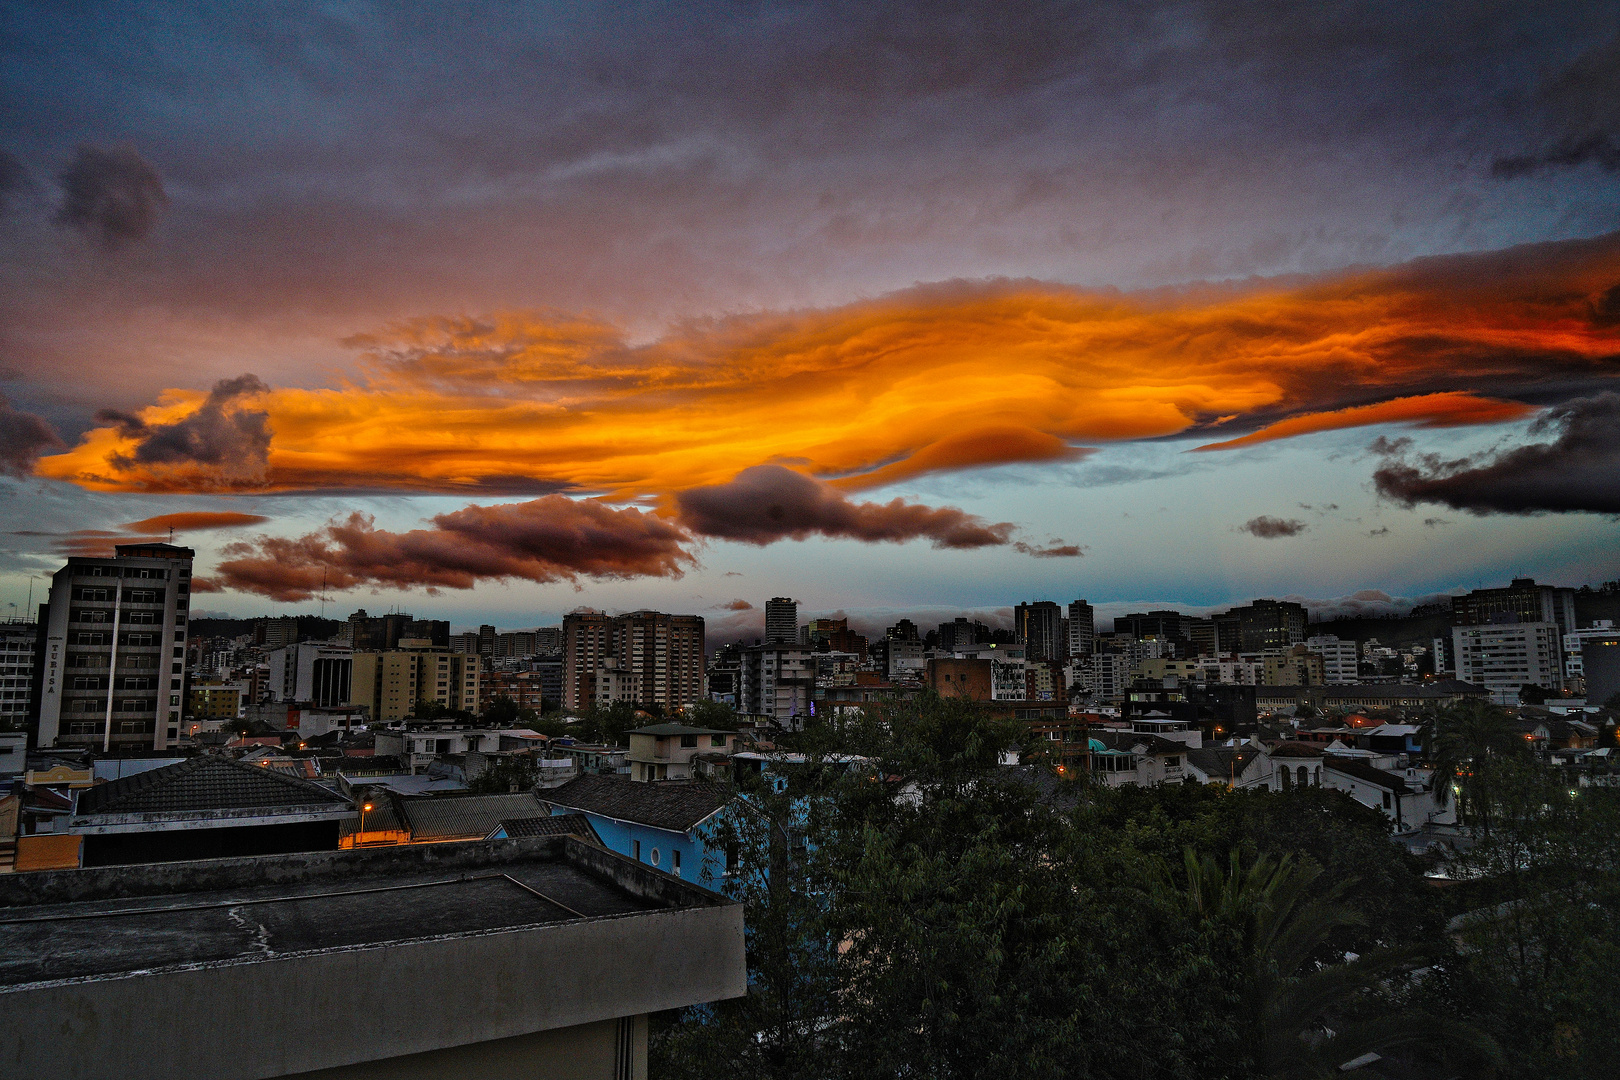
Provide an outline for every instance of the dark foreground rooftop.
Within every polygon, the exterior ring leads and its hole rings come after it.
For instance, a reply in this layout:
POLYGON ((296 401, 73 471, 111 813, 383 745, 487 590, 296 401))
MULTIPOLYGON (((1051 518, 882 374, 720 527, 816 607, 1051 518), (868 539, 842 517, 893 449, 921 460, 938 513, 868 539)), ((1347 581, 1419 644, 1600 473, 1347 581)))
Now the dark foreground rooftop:
POLYGON ((464 1046, 736 996, 745 989, 741 905, 571 836, 539 837, 45 872, 0 876, 0 1057, 20 1076, 156 1078, 183 1075, 253 1078, 275 1076, 464 1046), (333 1021, 351 1015, 357 986, 384 1000, 433 1004, 425 1018, 419 1009, 368 1011, 364 1025, 333 1021), (188 1019, 184 1039, 147 1015, 154 1000, 188 1019))

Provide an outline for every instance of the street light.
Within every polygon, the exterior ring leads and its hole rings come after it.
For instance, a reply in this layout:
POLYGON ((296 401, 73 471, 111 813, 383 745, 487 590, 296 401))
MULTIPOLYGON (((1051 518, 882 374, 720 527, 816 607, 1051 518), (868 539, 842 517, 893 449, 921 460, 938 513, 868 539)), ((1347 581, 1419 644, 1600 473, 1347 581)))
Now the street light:
POLYGON ((361 807, 359 832, 356 837, 356 847, 363 843, 364 823, 364 813, 373 809, 371 802, 364 802, 361 807))

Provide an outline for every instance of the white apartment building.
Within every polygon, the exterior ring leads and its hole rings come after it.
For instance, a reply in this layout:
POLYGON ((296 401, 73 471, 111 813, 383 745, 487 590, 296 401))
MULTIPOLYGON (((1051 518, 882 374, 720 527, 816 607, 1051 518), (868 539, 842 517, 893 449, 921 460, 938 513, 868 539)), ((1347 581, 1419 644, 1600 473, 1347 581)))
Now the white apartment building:
POLYGON ((1095 620, 1093 607, 1082 598, 1068 604, 1066 624, 1068 657, 1083 658, 1091 655, 1095 650, 1095 620))
POLYGON ((1562 686, 1563 659, 1561 655, 1559 627, 1553 622, 1527 622, 1454 627, 1453 634, 1457 678, 1488 688, 1498 704, 1518 704, 1518 688, 1527 684, 1556 689, 1562 686))
POLYGON ((113 747, 165 749, 177 743, 185 688, 186 633, 193 550, 162 543, 116 545, 114 558, 73 557, 54 575, 46 613, 37 746, 80 746, 109 750, 113 747))
POLYGON ((739 713, 766 717, 780 725, 793 730, 801 729, 810 715, 815 685, 815 654, 809 648, 796 645, 766 644, 743 649, 740 673, 739 713))
POLYGON ((1309 638, 1305 643, 1308 649, 1322 656, 1324 683, 1330 685, 1349 685, 1358 683, 1358 647, 1356 642, 1343 640, 1333 635, 1320 635, 1309 638))
POLYGON ((319 643, 303 642, 273 650, 267 654, 269 700, 276 702, 305 702, 324 707, 335 707, 349 701, 353 667, 353 650, 347 643, 319 643))

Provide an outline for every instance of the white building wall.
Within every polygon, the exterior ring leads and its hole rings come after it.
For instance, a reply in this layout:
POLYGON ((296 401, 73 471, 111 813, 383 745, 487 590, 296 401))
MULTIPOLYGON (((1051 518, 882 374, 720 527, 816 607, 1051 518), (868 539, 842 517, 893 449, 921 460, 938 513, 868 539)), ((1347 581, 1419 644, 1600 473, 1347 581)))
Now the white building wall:
POLYGON ((1498 704, 1518 704, 1518 687, 1525 685, 1534 685, 1556 689, 1562 686, 1564 664, 1558 627, 1550 622, 1455 627, 1453 637, 1458 679, 1490 688, 1498 704))

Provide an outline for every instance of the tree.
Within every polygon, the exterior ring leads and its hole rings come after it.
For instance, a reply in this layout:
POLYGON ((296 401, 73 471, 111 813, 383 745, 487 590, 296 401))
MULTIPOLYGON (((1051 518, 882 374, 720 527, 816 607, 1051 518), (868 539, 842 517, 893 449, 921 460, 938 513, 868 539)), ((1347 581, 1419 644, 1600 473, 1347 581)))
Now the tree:
POLYGON ((693 726, 732 731, 738 730, 739 723, 735 709, 730 705, 708 699, 699 699, 687 707, 685 721, 693 726))
POLYGON ((537 786, 538 770, 530 757, 512 754, 500 756, 491 761, 484 771, 468 783, 468 791, 482 793, 499 793, 531 791, 537 786))
POLYGON ((539 714, 533 709, 522 707, 513 699, 504 695, 493 697, 483 716, 483 722, 493 726, 508 727, 520 725, 531 726, 538 720, 539 714))
POLYGON ((1477 700, 1467 700, 1442 708, 1425 726, 1424 741, 1427 754, 1435 769, 1433 781, 1438 802, 1444 806, 1454 793, 1458 795, 1459 816, 1466 822, 1480 825, 1487 833, 1490 828, 1490 801, 1486 763, 1496 757, 1519 758, 1527 753, 1526 742, 1506 712, 1498 706, 1477 700))
POLYGON ((1422 945, 1376 950, 1345 963, 1318 965, 1311 960, 1337 927, 1362 923, 1363 917, 1340 901, 1347 884, 1342 881, 1314 898, 1309 892, 1322 870, 1311 861, 1260 856, 1245 871, 1238 850, 1231 851, 1225 872, 1212 855, 1199 856, 1191 847, 1184 850, 1185 885, 1183 892, 1189 913, 1211 928, 1240 942, 1245 965, 1240 1016, 1250 1018, 1261 1074, 1279 1078, 1336 1077, 1344 1063, 1366 1054, 1422 1045, 1461 1049, 1490 1062, 1501 1056, 1492 1039, 1470 1026, 1405 1010, 1397 1003, 1379 1000, 1379 987, 1392 975, 1415 964, 1429 951, 1422 945))
POLYGON ((1544 704, 1547 699, 1557 697, 1559 692, 1533 684, 1525 684, 1518 687, 1518 696, 1521 703, 1538 706, 1544 704))
POLYGON ((582 738, 597 740, 606 745, 617 746, 624 742, 626 732, 641 725, 642 721, 634 704, 627 702, 616 702, 609 705, 595 703, 579 717, 577 732, 582 738))

